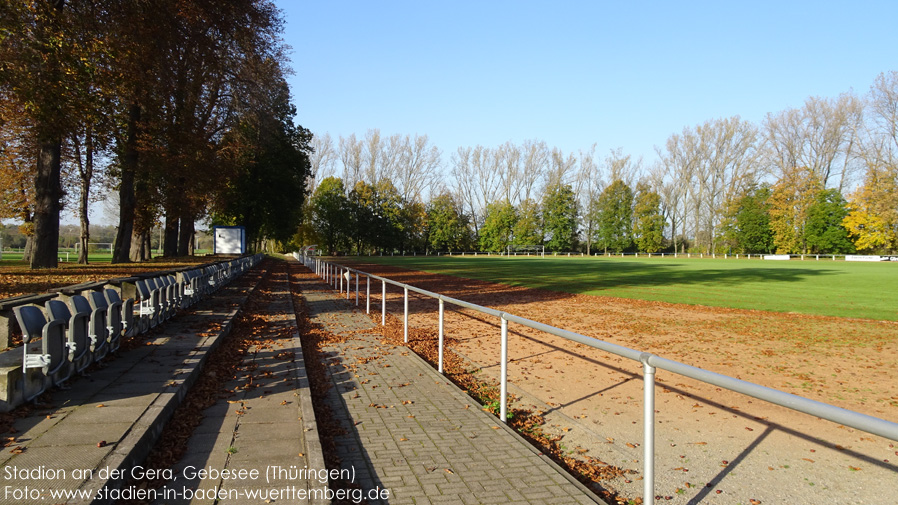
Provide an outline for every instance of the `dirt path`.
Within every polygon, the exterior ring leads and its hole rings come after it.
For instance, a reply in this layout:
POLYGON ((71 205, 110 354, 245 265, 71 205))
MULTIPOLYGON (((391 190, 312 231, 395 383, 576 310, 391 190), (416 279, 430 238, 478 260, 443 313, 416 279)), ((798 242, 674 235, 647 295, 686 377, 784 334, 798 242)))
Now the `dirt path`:
MULTIPOLYGON (((690 306, 568 294, 507 286, 368 264, 360 269, 436 292, 475 303, 794 394, 898 422, 898 324, 870 321, 690 306)), ((821 503, 898 504, 898 443, 853 430, 659 370, 656 403, 658 422, 656 429, 656 490, 665 503, 821 503)), ((580 451, 622 467, 641 469, 642 411, 641 365, 588 347, 512 324, 509 329, 509 378, 527 403, 554 416, 552 423, 572 452, 580 451)), ((456 350, 481 366, 483 375, 498 376, 499 324, 478 313, 446 310, 446 334, 457 341, 456 350)), ((410 325, 420 328, 435 328, 437 302, 412 296, 410 304, 410 325)), ((621 495, 638 497, 643 486, 637 477, 610 483, 621 495)), ((388 294, 388 311, 402 314, 401 293, 395 290, 388 294)), ((372 289, 379 299, 379 285, 372 289)))

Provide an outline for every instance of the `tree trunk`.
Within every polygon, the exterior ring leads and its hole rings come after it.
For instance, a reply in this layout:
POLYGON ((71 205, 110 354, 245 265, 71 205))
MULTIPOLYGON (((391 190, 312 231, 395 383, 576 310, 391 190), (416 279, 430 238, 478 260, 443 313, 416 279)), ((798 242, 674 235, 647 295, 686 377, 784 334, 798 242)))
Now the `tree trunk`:
POLYGON ((54 268, 58 266, 58 248, 61 201, 63 194, 61 184, 61 141, 57 139, 45 139, 40 143, 35 184, 34 241, 30 264, 31 269, 54 268))
POLYGON ((152 250, 150 230, 146 230, 143 234, 143 246, 141 249, 142 254, 141 261, 148 261, 152 259, 152 250))
POLYGON ((141 112, 140 105, 132 104, 129 110, 127 134, 121 168, 121 178, 119 190, 120 207, 119 224, 115 241, 112 263, 124 263, 129 262, 131 257, 132 241, 136 203, 134 184, 135 175, 139 159, 139 154, 137 148, 138 124, 140 120, 141 112))
POLYGON ((81 187, 79 203, 80 229, 80 244, 78 262, 80 264, 89 264, 88 248, 89 240, 89 196, 90 188, 93 172, 93 141, 91 128, 87 128, 85 135, 85 157, 82 163, 79 143, 76 137, 74 144, 79 171, 81 187))
POLYGON ((192 212, 185 209, 181 213, 177 255, 180 256, 192 256, 194 253, 194 243, 193 239, 195 232, 195 226, 192 212))
POLYGON ((179 216, 177 211, 171 207, 166 208, 162 249, 164 257, 172 257, 177 256, 179 236, 178 232, 179 226, 179 216))
POLYGON ((20 230, 31 230, 27 233, 24 233, 26 238, 25 246, 23 252, 23 261, 28 261, 30 264, 33 247, 33 217, 31 213, 26 211, 23 216, 23 224, 20 228, 20 230))

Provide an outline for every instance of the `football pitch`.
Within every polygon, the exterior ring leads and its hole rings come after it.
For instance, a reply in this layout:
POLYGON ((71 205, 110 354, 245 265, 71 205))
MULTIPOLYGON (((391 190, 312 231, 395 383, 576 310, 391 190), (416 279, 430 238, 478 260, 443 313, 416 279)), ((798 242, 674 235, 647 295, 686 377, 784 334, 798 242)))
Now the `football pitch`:
POLYGON ((891 262, 874 263, 814 260, 771 261, 738 259, 636 258, 600 257, 573 258, 563 257, 491 257, 480 256, 405 257, 363 257, 359 260, 454 276, 569 293, 720 307, 867 319, 898 321, 898 264, 891 262))

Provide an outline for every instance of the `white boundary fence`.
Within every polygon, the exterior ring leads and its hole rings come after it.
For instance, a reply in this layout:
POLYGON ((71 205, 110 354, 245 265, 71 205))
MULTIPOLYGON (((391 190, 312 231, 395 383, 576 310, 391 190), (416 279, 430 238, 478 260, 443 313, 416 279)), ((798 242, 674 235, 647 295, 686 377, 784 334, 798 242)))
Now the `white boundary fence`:
POLYGON ((809 399, 674 361, 646 352, 639 351, 541 323, 511 314, 449 297, 314 257, 304 257, 294 252, 295 257, 337 290, 350 298, 352 276, 355 277, 355 304, 359 305, 359 277, 366 277, 366 313, 371 313, 371 281, 381 281, 381 325, 386 323, 386 284, 402 288, 404 293, 404 341, 408 343, 408 292, 412 291, 439 301, 438 322, 438 372, 443 373, 444 329, 443 324, 445 303, 473 310, 500 319, 500 420, 507 423, 507 373, 508 351, 507 334, 509 321, 518 324, 576 342, 642 363, 644 384, 643 442, 644 462, 643 474, 644 478, 643 500, 646 505, 654 504, 655 378, 656 370, 661 369, 797 411, 893 440, 898 442, 898 424, 875 417, 809 399))
MULTIPOLYGON (((418 255, 416 252, 402 254, 388 253, 386 256, 402 256, 406 257, 427 256, 468 256, 472 257, 485 256, 510 257, 564 257, 625 258, 629 257, 638 258, 715 259, 738 259, 819 261, 867 261, 898 262, 898 255, 878 255, 812 254, 766 254, 720 253, 664 252, 648 253, 644 252, 612 253, 595 252, 590 254, 580 252, 512 251, 494 252, 484 251, 435 251, 418 255)), ((385 253, 380 253, 376 256, 385 256, 385 253)))

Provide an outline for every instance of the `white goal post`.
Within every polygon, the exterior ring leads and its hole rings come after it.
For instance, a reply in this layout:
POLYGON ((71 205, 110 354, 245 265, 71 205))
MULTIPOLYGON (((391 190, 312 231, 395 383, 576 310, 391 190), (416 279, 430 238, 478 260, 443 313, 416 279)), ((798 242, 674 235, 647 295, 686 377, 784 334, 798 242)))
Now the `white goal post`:
POLYGON ((507 249, 508 256, 532 256, 530 255, 544 257, 544 245, 509 245, 507 249))
MULTIPOLYGON (((88 242, 88 251, 94 250, 99 251, 106 251, 109 253, 113 253, 113 243, 88 242)), ((75 247, 75 253, 80 252, 81 244, 80 242, 76 242, 75 247)))

